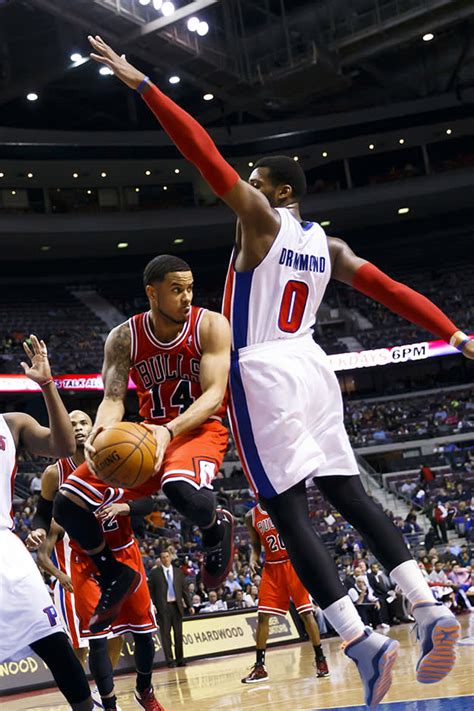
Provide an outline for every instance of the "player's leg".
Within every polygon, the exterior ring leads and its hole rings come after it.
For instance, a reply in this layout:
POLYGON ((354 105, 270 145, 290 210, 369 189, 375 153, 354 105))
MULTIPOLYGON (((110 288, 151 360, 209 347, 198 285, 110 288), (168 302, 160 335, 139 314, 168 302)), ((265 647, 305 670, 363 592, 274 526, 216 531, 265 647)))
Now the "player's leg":
POLYGON ((152 633, 142 634, 133 633, 133 637, 135 646, 134 653, 135 666, 137 674, 136 679, 136 686, 134 694, 136 703, 143 708, 148 709, 156 709, 156 711, 161 708, 156 700, 152 683, 152 675, 153 663, 155 652, 152 633))
POLYGON ((347 644, 345 653, 356 662, 365 688, 366 703, 370 706, 380 702, 390 686, 391 680, 391 672, 399 646, 397 642, 365 628, 363 623, 339 578, 335 564, 318 535, 314 532, 309 515, 305 482, 301 481, 286 491, 271 498, 263 499, 264 506, 282 537, 285 543, 290 559, 301 582, 321 608, 333 627, 347 644))
POLYGON ((268 680, 268 674, 265 665, 265 657, 267 644, 269 633, 269 622, 271 615, 270 613, 258 612, 256 636, 256 661, 248 675, 241 680, 244 684, 255 683, 268 680))
POLYGON ((74 711, 89 711, 93 709, 93 703, 88 683, 83 669, 73 650, 68 638, 64 632, 57 632, 34 642, 30 645, 33 650, 45 663, 49 668, 59 689, 74 711))
POLYGON ((93 678, 96 684, 101 698, 102 704, 105 709, 116 709, 117 701, 114 690, 113 667, 111 660, 108 653, 108 641, 106 637, 95 639, 90 639, 89 667, 93 678))
POLYGON ((88 653, 88 647, 76 647, 78 648, 74 648, 74 652, 82 667, 83 667, 85 670, 88 653))
POLYGON ((320 632, 317 622, 312 611, 307 611, 299 613, 311 642, 313 647, 318 678, 328 677, 330 674, 327 663, 321 643, 320 632))
POLYGON ((204 559, 201 573, 206 589, 215 589, 225 580, 231 567, 234 553, 234 519, 230 513, 222 509, 216 509, 215 495, 209 486, 217 473, 227 445, 228 434, 226 428, 218 422, 209 422, 188 435, 179 436, 166 450, 162 469, 162 490, 177 511, 202 530, 204 559))
POLYGON ((368 496, 358 476, 325 476, 314 479, 320 490, 327 499, 363 537, 372 552, 402 590, 413 607, 413 614, 417 622, 422 651, 417 667, 417 677, 420 682, 427 683, 440 680, 450 672, 455 662, 455 650, 461 627, 452 613, 441 603, 436 602, 432 592, 406 545, 401 533, 384 513, 381 507, 368 496))

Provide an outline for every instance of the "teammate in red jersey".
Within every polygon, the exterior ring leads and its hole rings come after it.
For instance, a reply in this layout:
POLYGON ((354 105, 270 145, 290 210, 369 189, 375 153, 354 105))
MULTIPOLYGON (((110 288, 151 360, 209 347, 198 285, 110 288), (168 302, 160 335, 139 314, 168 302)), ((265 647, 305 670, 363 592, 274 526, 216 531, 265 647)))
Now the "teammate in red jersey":
MULTIPOLYGON (((123 500, 139 498, 157 491, 161 486, 175 509, 203 530, 204 558, 202 576, 206 587, 217 587, 227 574, 233 558, 233 520, 229 512, 217 511, 211 483, 221 464, 227 444, 228 433, 222 421, 225 411, 225 398, 230 360, 230 335, 228 323, 222 315, 192 306, 193 276, 189 265, 177 257, 162 255, 152 260, 144 270, 144 283, 151 311, 136 316, 112 330, 106 342, 103 372, 104 396, 98 410, 89 450, 93 453, 93 439, 99 430, 122 419, 130 374, 136 383, 141 415, 154 434, 157 442, 157 474, 136 490, 120 490, 123 500)), ((90 556, 100 572, 102 595, 89 626, 91 632, 99 632, 108 626, 117 615, 123 602, 140 581, 137 572, 119 562, 105 542, 100 527, 91 511, 102 504, 107 486, 93 475, 91 457, 66 480, 55 501, 54 517, 90 556)))
POLYGON ((268 513, 264 509, 260 502, 246 514, 245 521, 249 533, 252 550, 250 565, 253 572, 260 563, 263 544, 265 559, 259 591, 258 617, 256 637, 256 662, 247 676, 242 679, 242 683, 254 683, 268 680, 268 675, 265 665, 265 655, 269 631, 269 620, 272 615, 284 615, 288 612, 291 600, 299 613, 314 649, 317 674, 318 679, 330 675, 327 663, 321 645, 320 632, 313 613, 313 605, 309 594, 300 581, 289 559, 286 548, 268 513))

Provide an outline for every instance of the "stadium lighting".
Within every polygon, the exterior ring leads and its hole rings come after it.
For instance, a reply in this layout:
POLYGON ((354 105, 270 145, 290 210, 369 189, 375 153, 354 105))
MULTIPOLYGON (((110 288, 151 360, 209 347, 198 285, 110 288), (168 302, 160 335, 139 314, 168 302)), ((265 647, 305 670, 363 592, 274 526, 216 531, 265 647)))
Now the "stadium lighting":
POLYGON ((163 186, 163 190, 166 191, 168 190, 168 186, 164 185, 166 186, 163 186))
POLYGON ((203 100, 206 101, 210 101, 214 99, 214 95, 211 93, 207 93, 203 96, 203 100))
POLYGON ((139 187, 135 187, 135 192, 138 193, 140 192, 140 188, 139 187))
POLYGON ((77 172, 74 172, 72 175, 73 178, 76 179, 80 176, 79 175, 77 172))
POLYGON ((405 143, 405 139, 401 138, 399 140, 399 144, 402 145, 405 143))
POLYGON ((153 5, 154 9, 158 11, 162 8, 163 0, 153 0, 153 5))
POLYGON ((126 242, 120 242, 117 244, 117 248, 119 249, 123 249, 128 247, 128 243, 126 242))
POLYGON ((143 6, 146 6, 150 4, 151 0, 139 0, 139 4, 143 6))
POLYGON ((322 154, 323 159, 324 158, 328 157, 328 154, 325 150, 322 154))
POLYGON ((178 84, 180 81, 180 77, 176 75, 172 75, 168 80, 170 84, 178 84))
POLYGON ((16 195, 16 191, 14 190, 12 190, 11 193, 12 196, 15 196, 16 195))
POLYGON ((102 178, 103 178, 107 177, 107 173, 104 171, 102 172, 100 173, 102 174, 100 174, 102 178))
POLYGON ((74 63, 78 63, 83 61, 83 58, 81 54, 77 52, 76 52, 72 54, 71 53, 70 60, 74 63))
POLYGON ((48 251, 52 248, 48 245, 42 245, 40 249, 42 250, 40 251, 48 251))
POLYGON ((175 5, 171 2, 167 1, 162 4, 161 10, 162 14, 166 17, 169 17, 174 14, 175 10, 175 5))
POLYGON ((38 96, 36 93, 32 92, 29 92, 26 97, 28 101, 33 101, 31 102, 38 100, 38 96))
POLYGON ((450 128, 446 130, 446 134, 449 135, 453 134, 452 133, 452 128, 451 130, 450 128))
POLYGON ((197 27, 196 31, 199 36, 203 36, 207 35, 209 31, 209 27, 208 23, 204 21, 200 21, 197 27))
POLYGON ((434 34, 432 33, 427 33, 423 35, 423 41, 428 42, 433 40, 434 38, 434 34))
POLYGON ((145 173, 146 176, 150 176, 151 175, 151 171, 150 170, 146 170, 145 173))
POLYGON ((177 238, 174 240, 174 244, 182 244, 184 241, 184 239, 182 238, 177 238))
POLYGON ((248 161, 248 166, 251 167, 255 166, 254 165, 254 162, 250 161, 249 163, 248 161))
POLYGON ((295 155, 294 157, 293 155, 293 159, 295 162, 299 161, 299 156, 295 155))
POLYGON ((331 225, 331 221, 329 220, 324 220, 326 221, 323 221, 319 224, 323 227, 327 227, 331 225))
POLYGON ((191 32, 196 32, 200 23, 200 21, 198 17, 194 16, 188 20, 187 25, 187 29, 191 32))
POLYGON ((92 191, 93 190, 89 189, 86 191, 88 195, 91 195, 92 193, 92 191))
POLYGON ((407 214, 410 212, 410 208, 406 207, 402 207, 398 209, 398 214, 401 215, 407 214))
POLYGON ((111 68, 107 66, 102 66, 99 70, 100 75, 105 76, 113 75, 114 74, 111 68))
POLYGON ((181 169, 177 168, 174 170, 175 174, 180 174, 180 170, 181 169))
POLYGON ((4 173, 2 172, 0 172, 0 178, 3 178, 4 177, 4 173))
POLYGON ((34 174, 31 172, 30 171, 27 175, 27 177, 31 179, 32 178, 34 177, 34 174))

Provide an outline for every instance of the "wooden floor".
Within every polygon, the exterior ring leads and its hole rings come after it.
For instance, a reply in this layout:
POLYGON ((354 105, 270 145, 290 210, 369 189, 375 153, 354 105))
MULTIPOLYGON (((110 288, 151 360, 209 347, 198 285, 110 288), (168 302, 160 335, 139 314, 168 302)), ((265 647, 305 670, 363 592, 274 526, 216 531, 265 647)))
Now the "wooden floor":
MULTIPOLYGON (((254 662, 254 653, 247 653, 192 663, 188 667, 176 670, 159 670, 154 675, 154 683, 158 698, 166 710, 207 711, 221 710, 244 711, 257 708, 261 711, 301 711, 313 709, 341 709, 351 706, 353 711, 363 704, 361 685, 355 665, 342 654, 338 639, 323 642, 332 676, 327 679, 315 679, 312 649, 309 642, 272 649, 267 654, 267 666, 270 677, 268 682, 244 686, 240 680, 254 662)), ((380 709, 395 710, 474 711, 474 646, 459 645, 457 666, 445 681, 434 685, 421 685, 416 682, 414 671, 418 652, 416 640, 409 624, 392 628, 389 635, 401 641, 401 650, 395 669, 394 684, 380 709), (430 703, 408 703, 430 698, 430 703)), ((5 697, 0 699, 1 711, 66 711, 69 707, 61 701, 60 693, 42 692, 21 697, 5 697)), ((128 675, 119 678, 116 685, 119 703, 123 711, 139 708, 133 700, 134 676, 128 675)), ((461 617, 463 637, 474 636, 474 614, 461 617)))

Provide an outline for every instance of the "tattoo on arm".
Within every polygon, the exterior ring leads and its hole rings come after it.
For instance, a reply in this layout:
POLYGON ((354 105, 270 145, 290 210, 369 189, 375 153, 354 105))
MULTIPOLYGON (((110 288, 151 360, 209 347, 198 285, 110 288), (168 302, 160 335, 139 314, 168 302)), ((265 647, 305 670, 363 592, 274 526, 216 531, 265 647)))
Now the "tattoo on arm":
POLYGON ((131 365, 131 341, 130 328, 128 322, 122 324, 112 331, 106 341, 104 363, 102 376, 104 383, 104 398, 114 400, 123 400, 127 391, 130 367, 131 365))

